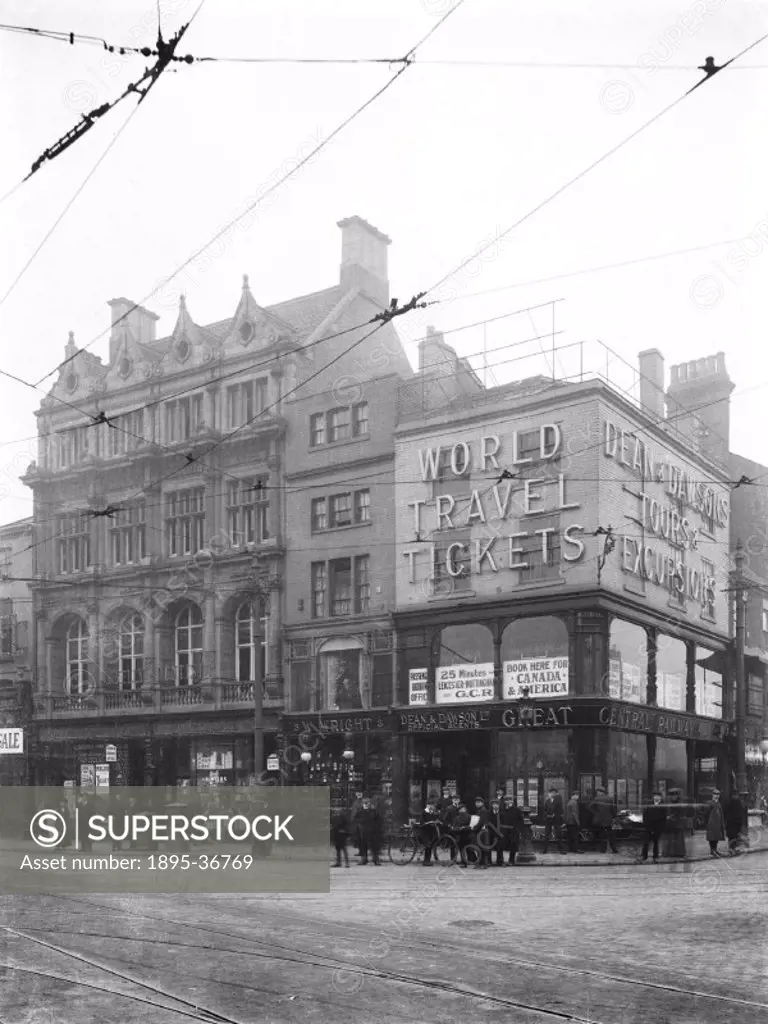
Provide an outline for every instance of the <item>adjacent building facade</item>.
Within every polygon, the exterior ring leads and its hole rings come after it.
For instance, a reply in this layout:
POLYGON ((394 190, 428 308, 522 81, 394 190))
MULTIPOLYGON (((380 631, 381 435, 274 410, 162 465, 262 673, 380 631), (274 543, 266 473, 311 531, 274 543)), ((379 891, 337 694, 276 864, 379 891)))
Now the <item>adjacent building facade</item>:
MULTIPOLYGON (((232 316, 205 327, 196 324, 182 297, 173 333, 156 339, 156 315, 124 298, 114 299, 108 363, 77 347, 71 335, 58 380, 39 408, 39 456, 25 477, 34 494, 36 654, 35 720, 39 730, 38 781, 91 785, 95 779, 118 784, 238 784, 260 774, 265 765, 254 763, 254 686, 263 684, 264 753, 276 751, 285 699, 285 657, 295 642, 320 645, 309 611, 315 562, 342 579, 335 561, 350 552, 351 532, 324 543, 306 525, 321 514, 302 489, 305 476, 328 498, 362 468, 387 473, 387 461, 370 439, 380 418, 377 399, 344 400, 338 381, 348 370, 345 348, 364 361, 375 355, 365 336, 372 318, 387 302, 385 237, 357 216, 342 222, 342 268, 336 286, 267 308, 257 305, 246 277, 232 316), (299 565, 288 567, 289 536, 299 565), (306 448, 310 420, 315 444, 306 448)), ((367 655, 373 645, 359 639, 386 621, 386 594, 373 578, 381 548, 371 549, 360 535, 348 600, 325 605, 322 616, 347 638, 335 645, 360 641, 367 655)), ((353 521, 370 537, 379 528, 361 486, 353 489, 353 521)), ((389 374, 408 365, 390 326, 377 332, 376 346, 388 341, 389 374)), ((358 685, 371 685, 372 660, 359 660, 358 685)), ((324 676, 330 688, 339 669, 327 661, 324 676)), ((341 505, 336 501, 328 512, 343 529, 341 505)))
POLYGON ((24 784, 28 779, 30 746, 35 744, 30 728, 34 656, 34 619, 30 586, 33 568, 33 522, 32 517, 0 526, 0 786, 24 784))

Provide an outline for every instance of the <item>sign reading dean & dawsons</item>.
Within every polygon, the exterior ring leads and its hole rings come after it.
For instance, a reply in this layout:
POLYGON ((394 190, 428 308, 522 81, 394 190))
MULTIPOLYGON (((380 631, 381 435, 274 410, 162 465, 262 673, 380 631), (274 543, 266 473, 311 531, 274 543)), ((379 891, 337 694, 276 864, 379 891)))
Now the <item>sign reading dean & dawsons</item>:
POLYGON ((706 471, 678 464, 668 452, 658 450, 632 430, 606 418, 604 425, 604 457, 626 470, 632 480, 636 506, 627 517, 639 529, 634 533, 620 530, 621 538, 618 550, 621 571, 662 587, 674 596, 699 604, 709 615, 714 615, 717 602, 717 548, 727 551, 727 530, 729 519, 729 493, 724 485, 702 479, 706 471), (717 538, 720 531, 726 531, 726 537, 717 538))

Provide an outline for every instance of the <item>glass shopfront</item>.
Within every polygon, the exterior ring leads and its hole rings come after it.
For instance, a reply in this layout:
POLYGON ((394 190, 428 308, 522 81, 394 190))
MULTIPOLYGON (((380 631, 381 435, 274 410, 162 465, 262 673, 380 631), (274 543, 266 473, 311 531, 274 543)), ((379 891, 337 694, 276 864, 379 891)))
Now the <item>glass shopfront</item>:
POLYGON ((645 703, 647 698, 648 645, 646 630, 639 626, 623 620, 614 618, 610 626, 609 653, 609 694, 612 698, 633 703, 645 703))
POLYGON ((656 665, 657 669, 657 706, 677 711, 686 711, 687 649, 685 642, 659 632, 657 639, 656 665))

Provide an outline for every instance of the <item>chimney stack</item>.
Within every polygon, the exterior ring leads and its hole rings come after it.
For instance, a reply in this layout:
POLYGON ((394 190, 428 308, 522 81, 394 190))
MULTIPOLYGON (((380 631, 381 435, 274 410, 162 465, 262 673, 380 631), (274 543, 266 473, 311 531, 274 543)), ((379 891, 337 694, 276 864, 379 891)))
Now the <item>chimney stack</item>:
POLYGON ((667 418, 703 455, 714 461, 726 466, 729 456, 730 396, 735 386, 731 381, 726 370, 724 353, 720 352, 715 355, 671 367, 671 380, 667 395, 667 418))
POLYGON ((358 288, 382 307, 387 306, 390 300, 388 274, 387 248, 391 243, 391 239, 357 215, 337 222, 342 232, 342 256, 340 272, 340 284, 345 291, 354 288, 358 288))
POLYGON ((144 344, 152 344, 156 339, 156 322, 160 317, 142 306, 134 303, 125 297, 113 299, 108 302, 112 312, 111 317, 112 330, 110 337, 110 365, 114 364, 122 340, 125 326, 129 329, 135 341, 144 344))
POLYGON ((438 375, 449 377, 455 373, 457 366, 457 355, 454 349, 444 341, 444 335, 429 324, 425 337, 419 341, 419 372, 424 373, 434 369, 438 375))
POLYGON ((640 379, 640 400, 641 408, 656 420, 663 420, 665 415, 665 383, 664 360, 663 354, 657 348, 652 348, 640 352, 638 356, 640 379))

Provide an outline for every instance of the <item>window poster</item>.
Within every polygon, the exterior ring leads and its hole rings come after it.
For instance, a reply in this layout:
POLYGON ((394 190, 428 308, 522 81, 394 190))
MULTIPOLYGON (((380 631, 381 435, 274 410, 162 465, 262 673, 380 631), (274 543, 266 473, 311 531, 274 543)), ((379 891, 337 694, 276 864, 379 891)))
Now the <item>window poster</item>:
POLYGON ((455 665, 437 667, 435 675, 436 703, 441 704, 451 704, 490 701, 494 700, 494 663, 477 664, 467 663, 455 665))
POLYGON ((427 781, 427 791, 426 802, 429 803, 435 804, 440 800, 442 793, 442 788, 440 779, 431 779, 427 781))
POLYGON ((411 669, 409 672, 409 705, 427 704, 427 669, 411 669))
POLYGON ((532 813, 536 814, 538 812, 539 802, 538 779, 534 777, 529 779, 529 803, 532 813))

